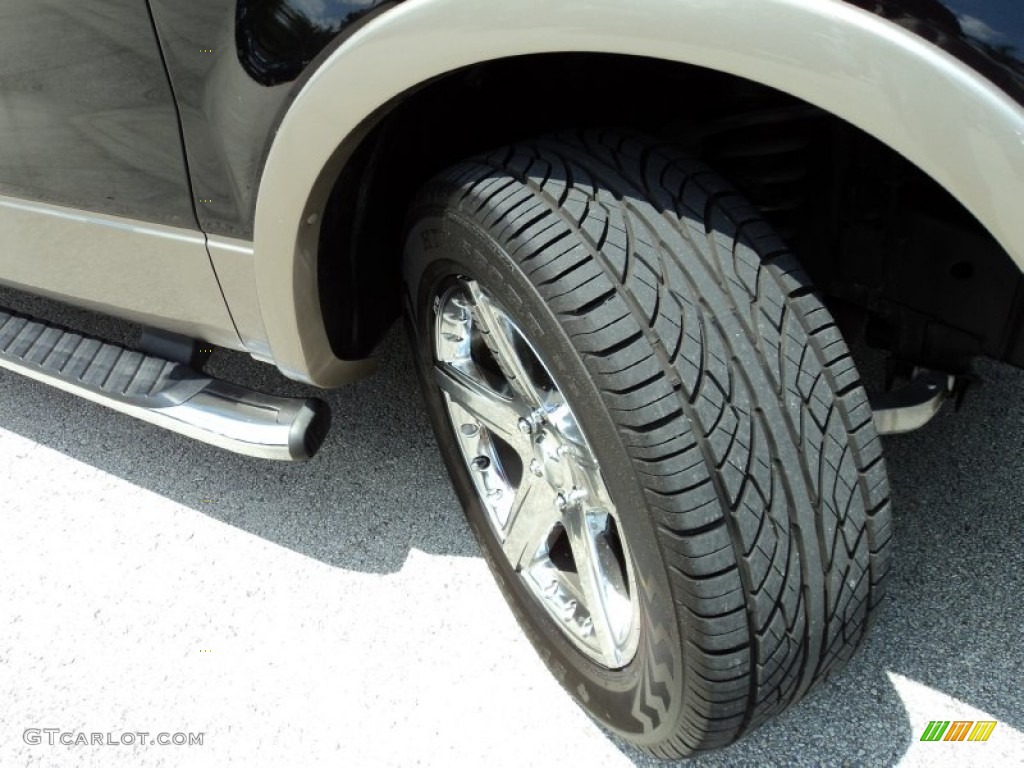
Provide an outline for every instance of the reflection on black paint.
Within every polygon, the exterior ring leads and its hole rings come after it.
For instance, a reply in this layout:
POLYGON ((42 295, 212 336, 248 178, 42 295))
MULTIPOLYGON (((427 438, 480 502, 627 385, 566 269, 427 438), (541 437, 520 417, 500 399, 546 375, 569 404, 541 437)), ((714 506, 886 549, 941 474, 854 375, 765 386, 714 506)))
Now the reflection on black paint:
POLYGON ((78 0, 74 2, 41 2, 37 0, 0 0, 0 194, 180 227, 196 227, 175 116, 174 105, 145 3, 113 3, 108 0, 78 0))
MULTIPOLYGON (((300 76, 310 70, 314 60, 368 22, 398 4, 396 0, 149 0, 179 107, 193 190, 202 203, 196 207, 202 228, 209 233, 250 240, 259 180, 276 126, 301 86, 300 76)), ((0 0, 1 7, 13 0, 0 0)), ((39 0, 20 0, 28 4, 39 0)))
POLYGON ((970 2, 947 0, 845 0, 850 3, 883 17, 911 31, 960 59, 999 86, 1023 105, 1024 103, 1024 25, 999 24, 999 19, 1019 19, 1019 0, 974 0, 970 2), (987 33, 981 36, 975 28, 966 28, 963 22, 968 19, 987 33))
POLYGON ((240 61, 250 76, 264 85, 274 85, 295 79, 310 62, 343 31, 386 2, 385 0, 238 0, 236 14, 236 39, 240 61))
MULTIPOLYGON (((1024 25, 1005 21, 1020 18, 1019 0, 846 0, 908 29, 944 49, 979 71, 1024 104, 1024 25), (973 22, 966 29, 961 19, 980 23, 986 34, 979 34, 973 22)), ((394 4, 393 0, 236 0, 236 40, 240 61, 250 76, 263 85, 273 85, 294 80, 317 55, 343 32, 351 32, 363 17, 382 6, 394 4)))

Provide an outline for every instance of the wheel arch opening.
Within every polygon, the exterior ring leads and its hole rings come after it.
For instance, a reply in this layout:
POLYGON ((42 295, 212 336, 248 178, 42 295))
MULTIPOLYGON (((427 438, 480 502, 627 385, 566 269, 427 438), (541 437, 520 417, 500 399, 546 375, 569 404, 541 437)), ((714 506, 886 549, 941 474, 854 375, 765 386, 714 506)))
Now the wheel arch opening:
POLYGON ((353 144, 342 148, 348 159, 333 180, 320 227, 316 270, 322 318, 334 355, 345 360, 368 356, 401 310, 398 269, 406 212, 417 190, 435 173, 476 153, 546 133, 593 125, 643 132, 679 146, 705 161, 739 188, 780 232, 829 299, 849 336, 862 336, 903 362, 962 371, 979 354, 1023 365, 1021 272, 1012 259, 971 213, 936 181, 902 155, 836 115, 786 93, 734 75, 660 59, 605 53, 546 53, 503 58, 459 69, 428 81, 392 100, 364 121, 353 144))

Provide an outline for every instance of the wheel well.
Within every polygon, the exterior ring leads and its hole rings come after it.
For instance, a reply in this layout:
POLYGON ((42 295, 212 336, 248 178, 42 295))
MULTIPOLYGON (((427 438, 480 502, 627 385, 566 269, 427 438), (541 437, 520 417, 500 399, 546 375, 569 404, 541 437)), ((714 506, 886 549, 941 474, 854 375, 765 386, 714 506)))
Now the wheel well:
POLYGON ((621 127, 665 139, 702 158, 739 188, 778 229, 823 292, 850 340, 861 336, 905 363, 963 372, 974 356, 985 355, 1024 366, 1022 275, 1011 259, 970 213, 935 182, 899 154, 834 115, 771 88, 734 76, 662 60, 603 54, 544 54, 503 59, 459 70, 425 84, 395 100, 373 118, 376 123, 336 181, 323 218, 318 275, 325 324, 336 356, 351 359, 368 355, 401 309, 398 273, 406 212, 419 186, 440 170, 480 151, 547 132, 586 126, 621 127))

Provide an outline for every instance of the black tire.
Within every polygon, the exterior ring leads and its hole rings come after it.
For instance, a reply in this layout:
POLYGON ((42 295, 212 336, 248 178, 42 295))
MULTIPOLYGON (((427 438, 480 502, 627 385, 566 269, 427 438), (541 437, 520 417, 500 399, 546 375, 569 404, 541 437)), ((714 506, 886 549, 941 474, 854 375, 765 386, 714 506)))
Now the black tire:
POLYGON ((526 633, 564 688, 602 724, 651 754, 669 759, 728 745, 803 696, 817 682, 848 660, 864 636, 888 571, 892 528, 887 477, 871 411, 848 347, 803 270, 761 217, 724 181, 703 165, 649 139, 587 131, 517 144, 462 163, 429 183, 413 207, 404 265, 411 333, 430 414, 456 490, 494 573, 526 633), (642 636, 638 653, 624 669, 606 670, 567 643, 520 582, 485 523, 438 387, 429 372, 434 362, 430 336, 438 288, 455 276, 470 276, 491 288, 551 368, 592 441, 632 550, 641 590, 642 636))

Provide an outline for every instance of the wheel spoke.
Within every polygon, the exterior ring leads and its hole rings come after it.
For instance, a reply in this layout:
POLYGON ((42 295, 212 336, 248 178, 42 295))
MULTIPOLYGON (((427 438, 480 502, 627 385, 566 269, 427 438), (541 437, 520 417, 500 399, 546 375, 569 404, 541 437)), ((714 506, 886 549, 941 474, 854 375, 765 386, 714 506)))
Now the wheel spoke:
POLYGON ((612 625, 611 606, 612 595, 607 594, 608 582, 598 549, 597 536, 601 535, 607 516, 588 511, 581 503, 569 505, 562 513, 562 520, 568 535, 586 607, 589 612, 596 640, 606 664, 613 667, 622 665, 621 651, 612 625))
POLYGON ((572 478, 572 485, 576 490, 580 499, 586 499, 591 508, 598 506, 611 506, 611 500, 607 494, 605 485, 600 473, 600 469, 589 453, 581 450, 579 446, 567 446, 563 456, 572 478))
POLYGON ((476 281, 463 277, 440 298, 436 311, 434 380, 441 390, 462 453, 491 532, 519 579, 576 648, 596 663, 616 670, 629 663, 639 643, 639 618, 631 556, 597 458, 573 410, 542 357, 510 315, 476 281))
POLYGON ((529 413, 522 405, 501 395, 458 368, 448 363, 440 363, 435 368, 435 379, 440 388, 456 403, 477 419, 490 431, 496 434, 513 446, 518 448, 523 441, 523 436, 517 428, 517 422, 520 417, 529 413))
POLYGON ((556 431, 564 438, 578 444, 583 444, 579 429, 571 410, 568 406, 561 392, 557 388, 545 393, 544 401, 541 407, 547 420, 556 431))
POLYGON ((503 532, 504 536, 502 547, 513 567, 517 571, 529 564, 560 518, 551 493, 547 492, 543 483, 529 475, 525 475, 514 500, 503 532))
POLYGON ((537 409, 543 405, 544 397, 533 381, 515 344, 515 330, 503 312, 493 305, 475 282, 469 282, 467 285, 473 301, 475 315, 483 333, 483 337, 488 348, 494 357, 516 395, 524 401, 531 410, 537 409))

